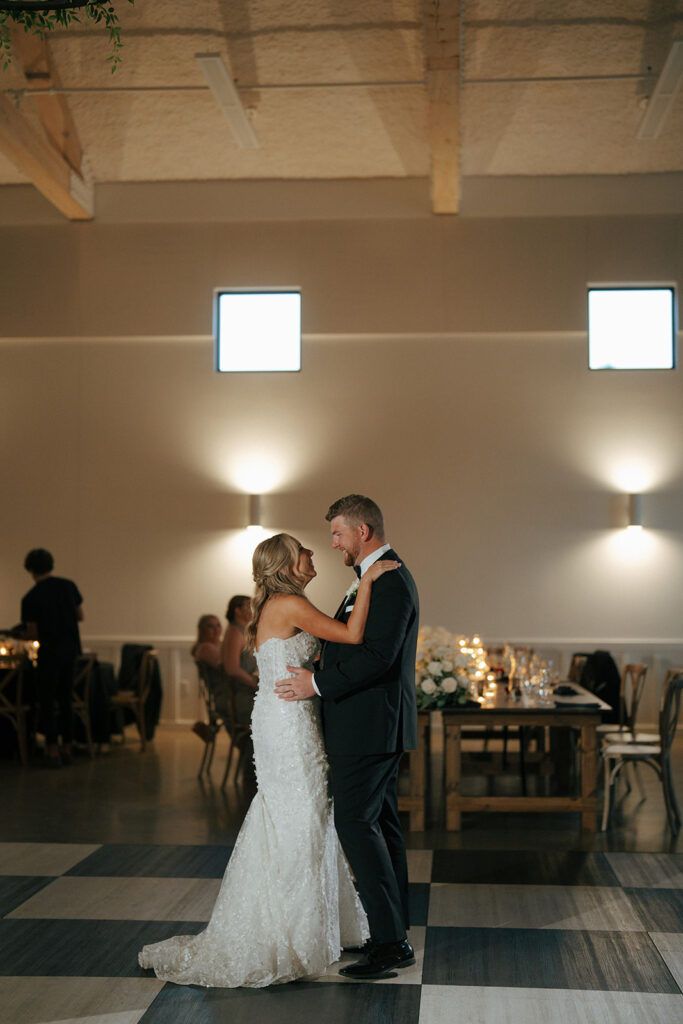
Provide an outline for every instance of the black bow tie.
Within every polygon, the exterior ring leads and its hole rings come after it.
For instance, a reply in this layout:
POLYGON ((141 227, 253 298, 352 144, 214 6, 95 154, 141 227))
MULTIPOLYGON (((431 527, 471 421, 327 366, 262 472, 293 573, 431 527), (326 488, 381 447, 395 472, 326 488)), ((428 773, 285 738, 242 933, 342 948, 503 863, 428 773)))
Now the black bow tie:
POLYGON ((354 570, 358 578, 360 578, 361 574, 361 567, 358 565, 354 565, 354 570))

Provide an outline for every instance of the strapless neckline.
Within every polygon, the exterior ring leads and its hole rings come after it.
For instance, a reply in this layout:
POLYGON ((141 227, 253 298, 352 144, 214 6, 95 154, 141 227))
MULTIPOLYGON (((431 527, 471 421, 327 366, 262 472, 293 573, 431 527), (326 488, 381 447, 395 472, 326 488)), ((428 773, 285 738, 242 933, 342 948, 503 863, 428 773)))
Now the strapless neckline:
POLYGON ((277 640, 281 642, 286 642, 302 636, 311 636, 311 635, 302 630, 287 637, 282 637, 272 636, 263 641, 257 649, 254 649, 254 654, 260 654, 265 646, 273 641, 277 640))

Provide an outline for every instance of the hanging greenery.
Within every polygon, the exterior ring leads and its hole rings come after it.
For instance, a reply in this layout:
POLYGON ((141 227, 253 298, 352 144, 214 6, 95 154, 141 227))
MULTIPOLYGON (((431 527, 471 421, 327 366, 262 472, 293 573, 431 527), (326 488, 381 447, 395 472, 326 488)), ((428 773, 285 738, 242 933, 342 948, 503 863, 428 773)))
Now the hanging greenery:
MULTIPOLYGON (((79 11, 84 13, 86 19, 98 23, 103 23, 108 32, 113 51, 108 58, 113 73, 121 60, 120 24, 112 0, 52 0, 52 2, 31 2, 31 0, 4 0, 0 5, 0 57, 3 61, 3 68, 7 68, 12 59, 11 41, 9 31, 10 23, 23 25, 26 32, 37 35, 42 39, 50 32, 60 27, 66 27, 75 22, 80 23, 79 11)), ((127 0, 132 5, 135 0, 127 0)))

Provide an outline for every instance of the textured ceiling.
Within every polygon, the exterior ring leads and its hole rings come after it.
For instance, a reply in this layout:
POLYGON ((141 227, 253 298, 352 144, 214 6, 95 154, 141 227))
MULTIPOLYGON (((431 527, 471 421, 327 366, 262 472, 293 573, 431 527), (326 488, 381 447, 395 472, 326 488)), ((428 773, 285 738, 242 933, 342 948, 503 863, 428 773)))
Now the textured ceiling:
MULTIPOLYGON (((109 43, 102 29, 76 27, 51 35, 49 47, 95 182, 424 177, 430 175, 429 100, 425 85, 422 2, 405 0, 136 0, 135 6, 116 0, 122 28, 123 61, 113 76, 108 66, 109 43), (193 58, 200 52, 221 52, 232 72, 260 143, 259 149, 239 149, 193 58)), ((638 140, 636 131, 673 39, 683 37, 683 4, 676 0, 469 0, 460 4, 460 168, 468 176, 637 174, 683 170, 683 88, 679 92, 658 139, 638 140)), ((14 98, 22 115, 42 131, 19 61, 0 74, 0 88, 14 98)), ((8 158, 0 155, 0 185, 28 181, 8 158)))

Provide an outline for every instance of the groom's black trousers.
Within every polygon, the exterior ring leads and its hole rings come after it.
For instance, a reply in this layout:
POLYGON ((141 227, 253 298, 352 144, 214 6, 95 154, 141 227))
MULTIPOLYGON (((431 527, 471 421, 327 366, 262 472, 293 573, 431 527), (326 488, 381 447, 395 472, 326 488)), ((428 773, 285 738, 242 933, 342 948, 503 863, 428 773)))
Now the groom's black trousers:
POLYGON ((328 755, 330 770, 330 787, 334 802, 335 826, 343 849, 355 877, 360 897, 368 918, 371 937, 377 943, 395 942, 404 939, 409 925, 408 892, 408 876, 405 844, 399 820, 397 787, 399 763, 402 757, 401 753, 370 755, 328 755))

